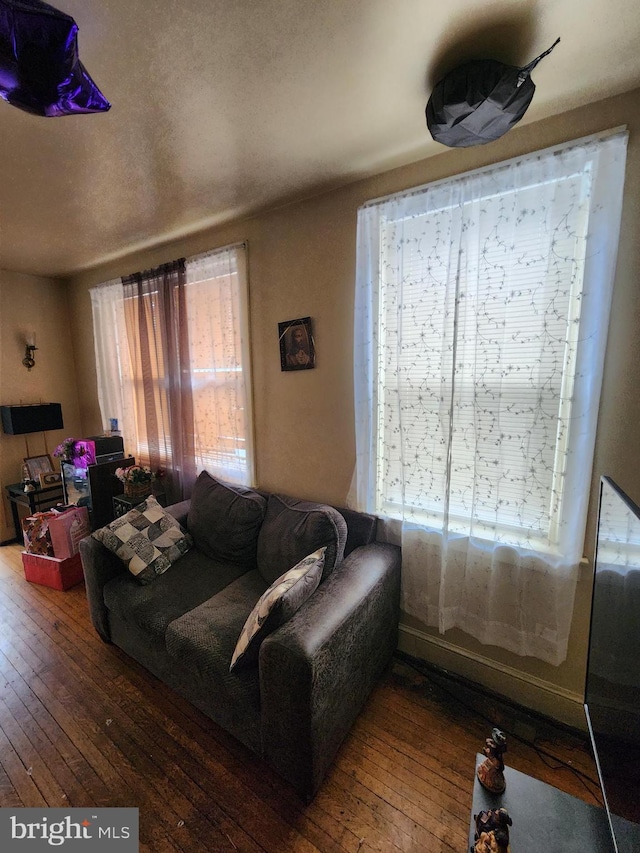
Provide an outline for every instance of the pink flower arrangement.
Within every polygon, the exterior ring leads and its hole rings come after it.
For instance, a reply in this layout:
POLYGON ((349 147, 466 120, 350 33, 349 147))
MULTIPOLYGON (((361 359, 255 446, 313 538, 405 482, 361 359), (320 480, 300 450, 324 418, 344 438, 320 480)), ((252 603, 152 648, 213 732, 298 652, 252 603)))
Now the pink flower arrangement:
POLYGON ((123 483, 142 484, 148 484, 153 480, 154 476, 150 469, 146 466, 134 465, 126 468, 119 468, 114 472, 116 477, 123 483))
POLYGON ((53 456, 71 460, 81 458, 88 454, 88 451, 84 443, 72 437, 65 438, 53 451, 53 456))

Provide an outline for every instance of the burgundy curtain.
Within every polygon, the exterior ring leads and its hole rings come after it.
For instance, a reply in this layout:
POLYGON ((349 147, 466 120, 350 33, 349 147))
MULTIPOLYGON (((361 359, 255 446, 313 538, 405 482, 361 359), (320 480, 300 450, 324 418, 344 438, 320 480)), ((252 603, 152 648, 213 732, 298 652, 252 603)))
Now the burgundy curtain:
POLYGON ((169 504, 189 497, 196 475, 194 440, 194 424, 188 325, 186 315, 185 292, 186 281, 185 260, 181 259, 153 269, 133 274, 123 279, 127 330, 131 359, 135 377, 135 413, 137 433, 137 461, 150 466, 153 471, 165 471, 163 485, 169 504))

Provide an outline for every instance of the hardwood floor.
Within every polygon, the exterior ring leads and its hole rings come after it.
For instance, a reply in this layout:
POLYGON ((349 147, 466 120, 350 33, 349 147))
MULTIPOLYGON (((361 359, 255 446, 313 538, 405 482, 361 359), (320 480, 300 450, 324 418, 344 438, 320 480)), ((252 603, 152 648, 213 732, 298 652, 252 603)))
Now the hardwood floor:
POLYGON ((89 621, 83 585, 61 592, 25 582, 18 545, 0 547, 0 806, 128 806, 140 809, 140 850, 161 853, 165 851, 250 851, 254 853, 397 853, 401 851, 462 853, 467 847, 475 757, 494 724, 509 733, 507 764, 590 802, 597 802, 594 766, 585 739, 437 673, 423 674, 399 657, 374 692, 343 745, 322 788, 310 806, 300 801, 292 789, 251 753, 117 649, 100 641, 89 621), (517 738, 535 739, 535 749, 517 738))

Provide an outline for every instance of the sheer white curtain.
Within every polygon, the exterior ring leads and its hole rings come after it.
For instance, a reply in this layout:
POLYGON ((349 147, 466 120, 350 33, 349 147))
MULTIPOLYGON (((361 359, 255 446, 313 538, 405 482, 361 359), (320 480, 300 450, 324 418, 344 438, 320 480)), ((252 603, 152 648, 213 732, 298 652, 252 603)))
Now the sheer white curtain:
POLYGON ((578 567, 582 554, 598 406, 621 209, 627 136, 621 132, 552 149, 367 204, 359 210, 355 335, 355 373, 358 505, 402 522, 403 610, 443 632, 456 626, 481 641, 558 665, 566 656, 578 567))
POLYGON ((137 445, 133 397, 128 391, 132 386, 132 369, 127 338, 122 279, 117 279, 105 283, 90 290, 93 320, 98 396, 104 431, 110 429, 110 419, 116 418, 125 443, 126 452, 133 452, 137 445))

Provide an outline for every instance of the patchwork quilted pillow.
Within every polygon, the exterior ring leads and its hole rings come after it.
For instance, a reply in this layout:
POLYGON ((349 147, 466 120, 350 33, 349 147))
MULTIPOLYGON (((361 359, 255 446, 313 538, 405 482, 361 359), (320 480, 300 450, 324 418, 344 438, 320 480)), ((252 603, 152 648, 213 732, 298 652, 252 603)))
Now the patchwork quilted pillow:
POLYGON ((163 573, 192 547, 193 541, 191 537, 172 516, 163 509, 154 497, 150 496, 142 503, 106 526, 95 531, 92 535, 121 559, 140 583, 148 584, 157 576, 163 573))
POLYGON ((300 607, 315 591, 320 583, 324 566, 326 546, 304 558, 291 569, 281 576, 263 593, 246 621, 236 645, 229 668, 230 672, 242 665, 256 662, 260 645, 267 635, 289 620, 300 607))

